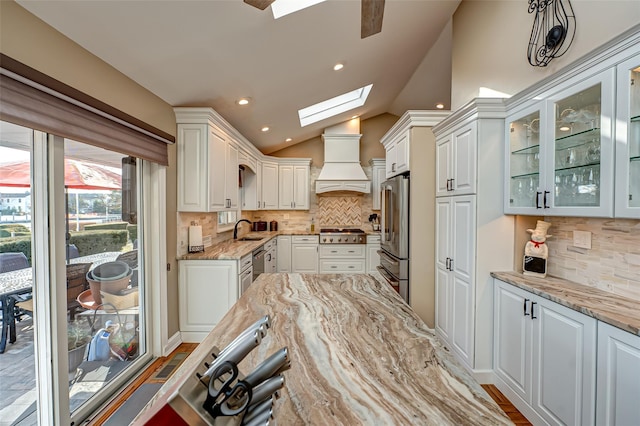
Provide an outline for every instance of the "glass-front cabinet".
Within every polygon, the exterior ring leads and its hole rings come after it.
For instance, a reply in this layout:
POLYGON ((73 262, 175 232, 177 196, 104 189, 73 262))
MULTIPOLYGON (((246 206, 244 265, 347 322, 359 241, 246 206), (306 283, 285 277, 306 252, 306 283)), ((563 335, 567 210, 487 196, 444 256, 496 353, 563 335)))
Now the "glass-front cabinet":
POLYGON ((613 171, 614 149, 613 145, 614 73, 611 69, 591 78, 569 84, 567 89, 551 95, 507 118, 506 135, 508 146, 506 162, 508 173, 506 187, 505 213, 521 214, 613 217, 613 171))
POLYGON ((640 54, 618 65, 617 70, 617 109, 616 132, 616 191, 615 216, 626 218, 640 218, 640 54))

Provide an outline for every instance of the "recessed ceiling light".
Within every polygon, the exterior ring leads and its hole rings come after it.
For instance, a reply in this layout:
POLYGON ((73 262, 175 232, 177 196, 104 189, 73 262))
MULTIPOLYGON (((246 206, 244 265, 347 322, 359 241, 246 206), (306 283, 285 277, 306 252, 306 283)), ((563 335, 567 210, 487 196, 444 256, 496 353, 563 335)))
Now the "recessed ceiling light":
POLYGON ((352 119, 356 119, 360 116, 357 115, 355 115, 350 118, 352 119))
POLYGON ((438 109, 442 109, 444 108, 444 104, 440 103, 438 103, 437 105, 436 103, 436 108, 438 109))
POLYGON ((563 126, 559 128, 560 131, 564 131, 565 132, 570 130, 570 127, 566 126, 563 126))
POLYGON ((302 127, 359 107, 364 104, 372 88, 373 84, 356 89, 335 97, 310 106, 302 109, 298 111, 300 123, 302 127))
POLYGON ((336 63, 338 64, 334 65, 333 69, 336 71, 340 70, 345 66, 341 63, 336 63))
POLYGON ((291 142, 292 140, 292 138, 287 138, 286 137, 285 142, 291 142))
POLYGON ((250 101, 249 98, 242 98, 237 101, 237 104, 242 106, 247 105, 248 105, 250 101))
POLYGON ((264 126, 261 130, 262 132, 266 132, 270 130, 268 126, 264 126))

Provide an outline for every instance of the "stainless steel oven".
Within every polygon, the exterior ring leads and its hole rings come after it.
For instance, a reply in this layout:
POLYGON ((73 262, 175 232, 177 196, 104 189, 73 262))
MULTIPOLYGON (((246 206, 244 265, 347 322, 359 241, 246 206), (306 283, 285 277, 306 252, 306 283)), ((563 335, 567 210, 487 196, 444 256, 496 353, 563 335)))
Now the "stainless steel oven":
POLYGON ((381 185, 382 219, 380 261, 379 271, 386 281, 396 289, 404 300, 408 303, 409 299, 409 189, 410 179, 408 173, 391 178, 381 185))

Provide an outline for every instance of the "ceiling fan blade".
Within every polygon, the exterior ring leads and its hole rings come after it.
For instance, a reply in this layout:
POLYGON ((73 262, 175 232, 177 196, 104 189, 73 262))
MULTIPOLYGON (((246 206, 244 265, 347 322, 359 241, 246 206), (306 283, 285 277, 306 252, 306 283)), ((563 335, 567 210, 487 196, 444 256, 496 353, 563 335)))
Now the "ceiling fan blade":
POLYGON ((385 0, 361 0, 361 39, 371 36, 380 32, 382 28, 383 17, 385 0))
POLYGON ((272 4, 274 0, 244 0, 244 2, 261 10, 265 9, 272 4))

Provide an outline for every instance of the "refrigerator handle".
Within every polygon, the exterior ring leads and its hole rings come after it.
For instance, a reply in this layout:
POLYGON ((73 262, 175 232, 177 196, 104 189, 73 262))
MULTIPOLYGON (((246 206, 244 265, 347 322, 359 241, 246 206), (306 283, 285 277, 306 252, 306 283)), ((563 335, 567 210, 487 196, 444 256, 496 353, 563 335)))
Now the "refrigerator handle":
POLYGON ((382 219, 383 221, 381 229, 381 240, 385 242, 390 241, 387 237, 389 228, 389 221, 387 216, 390 202, 391 187, 388 185, 383 185, 382 190, 382 219), (387 197, 387 193, 389 193, 389 198, 387 197))

